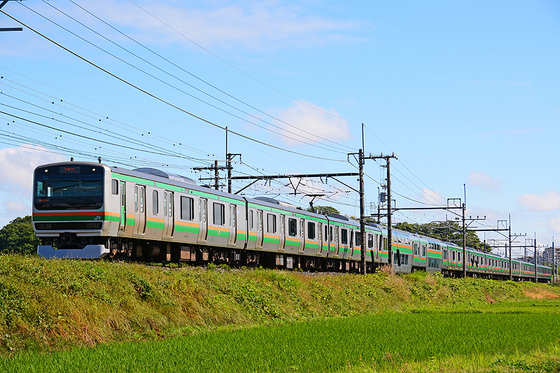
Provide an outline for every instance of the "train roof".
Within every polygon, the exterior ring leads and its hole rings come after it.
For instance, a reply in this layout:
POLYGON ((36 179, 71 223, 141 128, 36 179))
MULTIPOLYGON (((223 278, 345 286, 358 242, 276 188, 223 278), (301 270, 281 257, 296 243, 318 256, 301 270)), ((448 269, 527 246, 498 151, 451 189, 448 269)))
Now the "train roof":
POLYGON ((137 168, 132 170, 133 171, 140 172, 152 175, 161 177, 172 180, 177 181, 194 184, 198 184, 192 179, 185 176, 165 172, 161 170, 153 168, 137 168))

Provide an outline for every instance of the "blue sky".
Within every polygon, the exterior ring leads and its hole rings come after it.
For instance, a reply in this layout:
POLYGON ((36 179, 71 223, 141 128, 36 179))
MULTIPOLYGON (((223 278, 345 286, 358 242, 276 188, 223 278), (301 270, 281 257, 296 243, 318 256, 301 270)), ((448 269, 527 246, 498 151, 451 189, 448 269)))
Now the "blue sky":
MULTIPOLYGON (((392 186, 397 207, 445 205, 447 198, 463 198, 466 185, 468 214, 488 218, 472 225, 482 228, 496 227, 497 221, 511 218, 513 232, 537 238, 539 244, 550 244, 553 236, 560 237, 560 174, 558 170, 560 127, 560 5, 557 1, 420 2, 354 1, 178 1, 172 0, 32 1, 7 3, 2 10, 25 24, 23 32, 0 32, 0 226, 30 212, 31 174, 36 164, 69 159, 95 161, 100 155, 107 164, 128 168, 150 166, 196 178, 211 176, 191 169, 225 159, 225 126, 244 137, 229 133, 229 152, 243 154, 234 165, 236 175, 353 172, 357 169, 346 160, 361 147, 361 123, 365 124, 365 153, 374 155, 395 153, 399 160, 391 160, 392 186), (54 44, 47 37, 72 51, 83 60, 54 44)), ((330 205, 349 215, 359 216, 358 194, 334 180, 304 180, 298 191, 310 194, 326 194, 315 205, 330 205)), ((285 179, 267 184, 260 182, 244 191, 249 195, 267 195, 307 208, 310 197, 291 195, 285 179)), ((379 161, 365 162, 367 212, 373 212, 383 172, 379 161)), ((421 223, 455 217, 450 212, 425 211, 396 213, 394 220, 421 223)), ((0 13, 0 27, 17 27, 19 22, 0 13)), ((479 234, 482 239, 501 239, 496 233, 479 234)), ((354 176, 340 180, 357 188, 354 176)), ((233 190, 241 189, 247 182, 236 181, 233 190)))

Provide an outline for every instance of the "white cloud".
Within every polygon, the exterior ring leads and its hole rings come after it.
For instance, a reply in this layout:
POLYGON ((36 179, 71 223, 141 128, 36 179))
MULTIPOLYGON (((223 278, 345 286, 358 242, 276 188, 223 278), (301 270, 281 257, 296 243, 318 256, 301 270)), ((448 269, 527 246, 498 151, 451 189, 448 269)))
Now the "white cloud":
POLYGON ((556 233, 560 233, 560 214, 559 216, 553 219, 549 220, 549 227, 556 233))
POLYGON ((445 199, 443 197, 440 193, 434 191, 427 188, 424 188, 422 193, 423 201, 429 204, 438 205, 445 205, 446 203, 445 199))
POLYGON ((67 158, 57 153, 53 153, 40 146, 26 145, 22 145, 16 148, 8 148, 0 149, 0 175, 3 175, 0 179, 0 191, 4 191, 30 197, 30 193, 32 189, 32 178, 33 170, 40 164, 50 163, 62 161, 67 158))
POLYGON ((32 182, 33 172, 38 165, 57 162, 65 160, 67 158, 59 154, 51 152, 40 146, 26 145, 22 145, 16 148, 8 148, 0 149, 0 227, 19 216, 31 215, 32 182))
POLYGON ((191 44, 186 37, 205 47, 215 45, 230 48, 241 46, 251 48, 298 46, 308 46, 312 44, 339 43, 355 42, 364 38, 355 35, 358 31, 370 26, 366 21, 340 20, 318 15, 314 8, 307 9, 303 6, 279 1, 249 1, 237 2, 222 0, 196 3, 170 1, 148 2, 141 5, 144 11, 128 2, 112 1, 101 6, 98 1, 90 1, 80 4, 109 22, 120 27, 132 27, 135 31, 134 37, 159 43, 184 42, 191 44), (154 17, 166 23, 168 27, 154 17))
POLYGON ((278 124, 284 129, 284 134, 288 137, 282 137, 282 140, 288 145, 301 144, 298 139, 309 143, 318 143, 326 140, 342 142, 351 138, 348 123, 345 119, 340 118, 338 112, 334 109, 327 110, 316 106, 308 102, 294 101, 292 106, 286 109, 277 110, 273 115, 283 121, 278 124))
POLYGON ((524 194, 518 198, 518 203, 527 207, 533 211, 550 211, 560 209, 560 193, 553 191, 548 191, 542 195, 528 194, 524 194))
POLYGON ((499 191, 505 183, 503 180, 493 178, 486 173, 482 172, 470 171, 468 181, 471 186, 477 186, 488 191, 499 191))

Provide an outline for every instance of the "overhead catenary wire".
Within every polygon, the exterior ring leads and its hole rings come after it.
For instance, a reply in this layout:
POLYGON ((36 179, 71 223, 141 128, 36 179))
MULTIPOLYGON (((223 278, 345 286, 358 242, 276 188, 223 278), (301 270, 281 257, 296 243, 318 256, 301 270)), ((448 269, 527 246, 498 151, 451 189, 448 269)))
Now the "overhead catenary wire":
MULTIPOLYGON (((409 169, 409 171, 410 171, 410 170, 409 169)), ((404 175, 403 174, 403 176, 404 176, 404 175)), ((405 177, 406 177, 406 176, 405 175, 405 177)), ((407 177, 407 179, 408 179, 408 178, 407 177)), ((409 181, 410 181, 410 180, 409 179, 409 181)), ((398 193, 397 192, 397 194, 398 194, 398 193)), ((406 198, 406 197, 405 196, 405 198, 406 198)))
MULTIPOLYGON (((353 150, 350 147, 323 137, 315 133, 313 133, 297 127, 260 109, 234 96, 194 74, 160 54, 136 40, 86 9, 80 5, 71 0, 68 0, 81 9, 109 27, 148 51, 162 59, 173 66, 205 84, 221 93, 231 98, 268 117, 297 130, 327 142, 346 149, 345 152, 353 150)), ((151 63, 147 62, 148 63, 153 66, 151 63)), ((192 87, 194 88, 198 90, 198 88, 192 87)))
MULTIPOLYGON (((95 120, 109 124, 116 127, 142 135, 146 133, 146 131, 120 121, 116 120, 71 103, 24 85, 2 76, 1 75, 0 79, 8 81, 19 86, 40 94, 48 98, 42 97, 13 86, 4 82, 3 85, 36 98, 40 100, 47 101, 53 104, 56 102, 59 106, 63 107, 71 111, 95 120)), ((156 134, 151 135, 159 139, 163 142, 174 146, 176 145, 187 150, 203 154, 209 153, 181 143, 174 142, 156 134)))
POLYGON ((336 115, 331 112, 327 111, 291 96, 256 78, 230 63, 196 42, 192 39, 186 36, 176 29, 141 6, 132 0, 129 1, 147 14, 155 19, 179 35, 195 45, 199 48, 236 70, 255 81, 288 98, 292 100, 308 107, 312 109, 333 117, 357 124, 360 122, 351 121, 347 119, 340 116, 336 115))
MULTIPOLYGON (((8 14, 2 10, 0 10, 1 13, 7 16, 38 35, 78 58, 114 78, 148 96, 192 117, 210 125, 225 131, 225 127, 190 112, 154 94, 153 94, 107 70, 50 38, 40 32, 22 21, 8 14)), ((317 156, 286 149, 279 146, 273 145, 232 130, 229 130, 230 133, 235 135, 265 146, 285 152, 306 157, 328 161, 345 163, 347 161, 343 159, 336 159, 317 156)))
MULTIPOLYGON (((335 150, 329 147, 307 141, 303 141, 300 137, 310 140, 305 137, 288 130, 283 129, 284 132, 287 132, 297 137, 288 136, 282 132, 278 132, 242 117, 189 93, 142 69, 91 42, 45 16, 22 4, 26 8, 81 40, 96 48, 136 70, 158 81, 163 84, 213 108, 240 120, 255 126, 273 133, 279 136, 287 138, 293 141, 316 147, 324 150, 341 153, 339 150, 335 150)), ((59 11, 101 37, 138 58, 153 67, 167 75, 171 76, 192 88, 210 97, 227 106, 259 121, 264 121, 252 114, 242 110, 224 101, 201 90, 155 65, 98 33, 82 23, 74 19, 74 18, 59 10, 59 11)), ((265 122, 277 128, 281 128, 268 122, 265 122)), ((50 4, 48 5, 58 10, 59 9, 50 4)))

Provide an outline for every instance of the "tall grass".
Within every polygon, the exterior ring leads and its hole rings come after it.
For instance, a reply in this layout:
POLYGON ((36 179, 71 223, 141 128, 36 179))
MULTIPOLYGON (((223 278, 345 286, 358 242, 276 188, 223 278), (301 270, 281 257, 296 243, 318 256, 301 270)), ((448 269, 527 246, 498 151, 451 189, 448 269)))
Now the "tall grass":
POLYGON ((199 333, 225 327, 241 328, 263 325, 272 325, 337 317, 366 315, 389 311, 410 313, 427 311, 441 307, 456 311, 483 310, 496 302, 515 301, 531 302, 539 298, 553 299, 560 295, 560 288, 555 286, 473 279, 456 280, 421 273, 405 276, 380 273, 365 276, 342 274, 338 275, 314 274, 268 270, 230 270, 226 268, 171 268, 159 265, 82 261, 51 260, 13 255, 0 256, 0 355, 7 356, 28 351, 50 351, 115 342, 155 340, 199 333))

